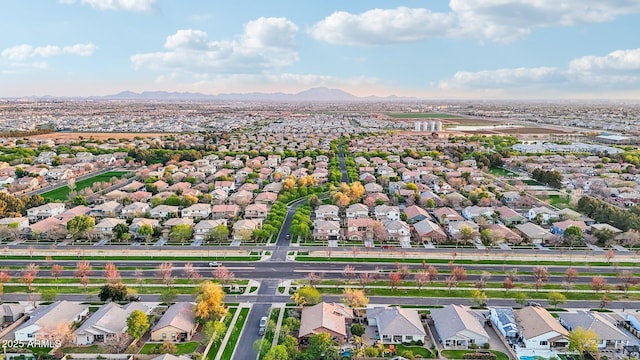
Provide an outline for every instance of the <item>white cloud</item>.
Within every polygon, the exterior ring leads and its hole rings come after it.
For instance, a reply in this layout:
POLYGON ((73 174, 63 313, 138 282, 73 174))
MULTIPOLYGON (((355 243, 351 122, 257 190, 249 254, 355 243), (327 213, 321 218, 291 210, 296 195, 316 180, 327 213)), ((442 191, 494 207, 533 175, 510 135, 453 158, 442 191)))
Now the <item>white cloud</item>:
POLYGON ((343 12, 335 12, 312 26, 308 31, 311 36, 319 40, 334 44, 356 45, 376 45, 418 41, 435 37, 463 37, 502 42, 511 42, 529 34, 535 28, 566 26, 584 23, 596 23, 609 21, 618 16, 640 12, 640 2, 633 0, 605 1, 598 0, 449 0, 450 11, 437 13, 425 8, 412 8, 400 7, 393 9, 374 9, 358 14, 343 12))
MULTIPOLYGON (((102 10, 118 10, 140 12, 149 12, 158 10, 158 0, 80 0, 79 2, 84 5, 87 5, 95 9, 102 10)), ((59 0, 59 3, 68 5, 75 4, 77 0, 59 0)))
POLYGON ((66 54, 86 57, 92 55, 98 47, 88 42, 87 44, 77 44, 62 47, 54 45, 47 45, 39 47, 34 47, 28 44, 24 44, 18 45, 4 49, 0 54, 4 58, 11 61, 24 61, 33 58, 47 58, 66 54))
POLYGON ((454 18, 450 14, 434 13, 427 9, 399 7, 395 9, 373 9, 358 15, 345 12, 336 12, 312 26, 309 30, 309 34, 314 38, 334 44, 361 45, 374 45, 417 41, 432 37, 445 36, 453 25, 454 18))
POLYGON ((539 67, 537 68, 512 68, 480 71, 476 72, 459 72, 455 73, 452 79, 440 82, 440 88, 506 88, 540 85, 555 83, 560 83, 566 80, 565 72, 555 67, 539 67))
POLYGON ((501 89, 507 91, 515 90, 552 89, 564 91, 589 91, 604 87, 610 90, 621 90, 640 86, 640 76, 638 72, 640 68, 640 49, 615 50, 605 56, 586 56, 574 59, 568 63, 566 68, 550 67, 522 68, 513 68, 467 72, 463 71, 455 73, 452 78, 441 81, 438 86, 441 89, 469 89, 482 90, 501 89))
POLYGON ((640 69, 640 48, 637 49, 619 50, 612 52, 605 56, 586 56, 572 60, 569 65, 569 71, 573 73, 614 72, 639 71, 640 69))
POLYGON ((144 67, 154 70, 182 71, 195 74, 212 73, 258 73, 272 69, 286 67, 298 61, 298 54, 295 48, 294 38, 298 28, 295 24, 285 18, 260 18, 246 23, 244 33, 234 40, 211 41, 206 32, 190 29, 179 30, 174 34, 167 37, 164 46, 168 51, 132 55, 130 59, 135 69, 144 67))

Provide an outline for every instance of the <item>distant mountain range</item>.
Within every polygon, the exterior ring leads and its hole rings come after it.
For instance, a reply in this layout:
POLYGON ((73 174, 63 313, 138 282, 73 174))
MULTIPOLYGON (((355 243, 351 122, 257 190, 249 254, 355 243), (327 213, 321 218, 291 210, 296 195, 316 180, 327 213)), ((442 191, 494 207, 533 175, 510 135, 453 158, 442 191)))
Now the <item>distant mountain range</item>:
POLYGON ((281 93, 262 93, 258 92, 250 93, 231 93, 212 95, 199 93, 185 92, 147 91, 140 93, 125 91, 112 95, 90 97, 93 99, 116 100, 153 100, 176 101, 261 101, 284 102, 354 102, 363 101, 367 102, 380 101, 415 101, 420 99, 413 97, 399 97, 394 95, 385 97, 372 96, 364 97, 359 97, 339 89, 332 89, 324 87, 316 87, 293 94, 281 93))

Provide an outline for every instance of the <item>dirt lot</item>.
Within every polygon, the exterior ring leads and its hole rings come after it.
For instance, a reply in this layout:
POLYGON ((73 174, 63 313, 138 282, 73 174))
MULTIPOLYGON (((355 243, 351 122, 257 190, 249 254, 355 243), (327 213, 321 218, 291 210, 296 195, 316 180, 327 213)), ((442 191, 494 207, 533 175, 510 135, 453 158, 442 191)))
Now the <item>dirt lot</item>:
POLYGON ((96 140, 106 140, 110 138, 121 139, 131 139, 137 137, 145 138, 152 137, 167 136, 172 134, 170 133, 119 133, 99 132, 95 133, 81 132, 55 132, 55 133, 36 135, 31 136, 32 139, 50 139, 73 140, 80 139, 81 136, 84 139, 88 139, 92 137, 96 140))

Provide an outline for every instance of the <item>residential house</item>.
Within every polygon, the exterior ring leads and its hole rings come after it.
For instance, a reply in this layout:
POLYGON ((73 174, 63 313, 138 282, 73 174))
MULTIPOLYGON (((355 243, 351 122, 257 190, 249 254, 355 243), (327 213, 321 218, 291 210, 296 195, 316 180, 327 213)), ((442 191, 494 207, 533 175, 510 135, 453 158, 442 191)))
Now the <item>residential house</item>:
POLYGON ((412 224, 421 221, 425 219, 429 219, 431 218, 428 212, 424 209, 416 205, 412 205, 406 207, 403 211, 407 218, 407 223, 412 224))
POLYGON ((334 205, 321 205, 317 207, 315 211, 316 219, 322 219, 326 220, 339 221, 340 219, 338 206, 334 205))
POLYGON ((78 345, 88 345, 96 343, 105 343, 112 339, 125 333, 127 329, 127 317, 136 309, 148 314, 152 309, 140 302, 132 302, 124 306, 118 304, 114 302, 109 302, 101 307, 94 313, 74 332, 75 342, 78 345))
POLYGON ((584 222, 588 226, 595 224, 595 220, 588 217, 576 211, 569 208, 559 209, 558 214, 561 219, 579 220, 584 222))
POLYGON ((379 307, 375 308, 367 308, 366 315, 369 326, 375 326, 383 344, 393 344, 419 342, 424 343, 426 335, 425 329, 421 321, 420 316, 416 310, 397 307, 379 307))
POLYGON ((452 222, 464 221, 464 218, 460 214, 453 209, 448 207, 442 207, 433 210, 433 214, 438 223, 442 224, 447 225, 452 222))
POLYGON ((130 204, 125 206, 120 212, 120 216, 124 218, 129 218, 140 217, 145 215, 145 213, 149 212, 151 208, 149 204, 142 202, 134 202, 130 204))
POLYGON ((628 312, 625 319, 629 324, 632 328, 636 330, 636 332, 640 332, 640 313, 636 312, 628 312))
POLYGON ((401 243, 410 243, 411 231, 410 226, 406 222, 399 220, 394 220, 392 221, 388 221, 384 223, 384 227, 389 241, 397 241, 401 243))
POLYGON ((96 205, 89 211, 88 215, 97 218, 113 217, 117 217, 120 213, 122 206, 119 202, 113 201, 108 201, 101 204, 96 205))
POLYGON ((491 307, 489 317, 490 321, 495 325, 495 327, 502 335, 507 341, 512 342, 516 341, 518 333, 514 312, 512 307, 491 307))
POLYGON ((593 330, 598 336, 600 340, 598 344, 598 349, 605 349, 622 350, 624 346, 630 345, 630 338, 616 326, 611 318, 605 317, 605 315, 597 312, 580 310, 582 311, 562 313, 559 314, 560 322, 567 330, 572 331, 579 327, 588 330, 593 330))
POLYGON ((140 218, 134 218, 132 221, 131 225, 129 227, 131 231, 138 232, 139 229, 146 225, 150 226, 152 229, 159 228, 160 226, 160 222, 158 219, 140 218))
POLYGON ((449 235, 453 238, 459 238, 463 228, 471 228, 472 238, 475 239, 479 238, 479 227, 476 223, 469 221, 458 221, 456 222, 450 222, 447 227, 449 235))
POLYGON ((338 240, 340 235, 340 223, 337 221, 329 220, 317 219, 314 221, 313 238, 320 240, 338 240))
POLYGON ((180 225, 187 225, 191 227, 194 225, 194 220, 191 218, 170 218, 163 223, 163 227, 171 229, 175 226, 180 225))
POLYGON ((4 304, 0 304, 0 321, 3 323, 12 323, 16 321, 22 317, 25 313, 25 308, 23 305, 16 303, 6 303, 4 304))
POLYGON ((223 203, 219 205, 213 205, 211 209, 211 215, 213 219, 231 219, 239 216, 240 212, 240 207, 235 204, 224 205, 223 203))
POLYGON ((269 212, 269 209, 267 205, 263 204, 249 204, 245 209, 245 213, 244 217, 247 219, 266 219, 269 212))
POLYGON ((518 339, 524 348, 534 350, 550 350, 556 348, 565 348, 568 344, 568 332, 545 308, 537 306, 528 306, 514 311, 518 333, 518 339))
POLYGON ((399 207, 395 206, 383 205, 379 205, 374 208, 374 215, 377 221, 396 221, 400 219, 400 212, 399 207))
POLYGON ((489 342, 489 336, 483 326, 483 322, 471 313, 469 308, 464 306, 451 304, 439 309, 431 309, 431 317, 433 320, 435 329, 440 342, 445 349, 466 349, 472 346, 476 346, 480 347, 489 342))
POLYGON ((254 200, 254 203, 259 204, 272 205, 277 199, 278 194, 274 192, 263 192, 258 194, 257 194, 254 200))
POLYGON ((369 210, 367 206, 363 204, 357 203, 350 205, 346 210, 346 218, 368 218, 369 216, 369 210))
POLYGON ((383 188, 381 185, 374 183, 368 183, 364 185, 366 195, 367 194, 383 192, 383 188))
POLYGON ((216 219, 214 220, 203 220, 197 223, 194 227, 194 232, 195 240, 202 240, 206 239, 211 232, 217 227, 221 225, 227 226, 227 219, 216 219))
POLYGON ((361 218, 353 219, 351 218, 347 220, 346 239, 352 241, 358 241, 369 240, 373 239, 373 230, 375 222, 373 219, 367 218, 361 218))
POLYGON ((181 210, 181 217, 185 218, 198 219, 204 219, 208 218, 211 214, 212 206, 208 204, 201 203, 197 203, 181 210))
POLYGON ((179 302, 170 306, 152 329, 150 333, 150 341, 162 341, 181 342, 190 341, 195 332, 197 325, 194 309, 194 304, 189 302, 179 302))
POLYGON ((95 225, 94 230, 97 234, 101 235, 102 237, 109 238, 113 235, 113 229, 116 225, 121 224, 126 224, 126 220, 122 219, 112 218, 104 218, 99 223, 95 225))
POLYGON ((29 219, 26 217, 8 217, 6 218, 1 218, 0 221, 0 228, 5 228, 14 227, 17 231, 23 230, 29 227, 29 219))
POLYGON ((59 300, 49 305, 39 307, 31 313, 29 319, 17 328, 14 332, 14 340, 24 342, 38 340, 57 340, 61 329, 72 326, 72 323, 80 321, 86 317, 89 311, 89 305, 63 300, 59 300))
POLYGON ((542 207, 534 207, 530 209, 527 213, 527 218, 531 221, 538 221, 542 224, 548 224, 551 219, 559 219, 559 215, 557 211, 544 206, 542 207))
POLYGON ((503 224, 508 225, 516 225, 524 223, 526 221, 525 217, 519 214, 512 209, 506 206, 502 206, 495 209, 495 211, 498 215, 498 217, 503 224))
POLYGON ((474 220, 479 217, 483 217, 489 222, 493 222, 494 208, 490 207, 482 207, 474 205, 472 206, 468 206, 463 209, 462 214, 463 217, 468 220, 474 220))
POLYGON ((551 233, 558 235, 563 235, 565 230, 570 227, 573 226, 580 228, 584 233, 587 229, 587 225, 583 222, 585 221, 577 220, 565 220, 563 221, 556 222, 552 225, 551 229, 551 233))
POLYGON ((155 207, 150 210, 150 216, 153 218, 157 218, 161 219, 166 218, 173 218, 179 215, 179 206, 174 206, 161 204, 155 207))
POLYGON ((249 203, 250 203, 253 198, 253 193, 245 190, 239 190, 239 191, 232 194, 227 198, 230 203, 234 203, 243 206, 249 203))
POLYGON ((54 216, 62 214, 66 210, 65 203, 49 203, 43 205, 31 208, 27 210, 27 216, 30 222, 34 222, 48 218, 54 216))
POLYGON ((233 236, 234 240, 248 240, 248 235, 252 234, 254 230, 261 228, 262 221, 259 219, 243 219, 238 221, 233 224, 233 236))
POLYGON ((514 227, 530 242, 534 244, 541 244, 546 243, 552 239, 553 239, 554 235, 547 230, 536 224, 529 222, 517 225, 514 227))
POLYGON ((427 218, 413 224, 414 237, 417 241, 422 242, 433 242, 437 243, 446 241, 448 238, 445 232, 441 226, 432 221, 427 218))
POLYGON ((316 305, 303 308, 300 321, 299 336, 301 343, 306 343, 311 336, 321 333, 327 333, 335 340, 339 342, 345 342, 347 338, 347 328, 351 323, 354 317, 353 310, 341 304, 329 303, 322 302, 316 305))
POLYGON ((15 178, 10 176, 0 176, 0 186, 3 186, 12 184, 15 180, 15 178))
POLYGON ((494 243, 506 242, 512 244, 519 244, 522 240, 521 236, 502 224, 490 224, 482 226, 483 230, 486 229, 488 230, 491 236, 491 241, 494 243))

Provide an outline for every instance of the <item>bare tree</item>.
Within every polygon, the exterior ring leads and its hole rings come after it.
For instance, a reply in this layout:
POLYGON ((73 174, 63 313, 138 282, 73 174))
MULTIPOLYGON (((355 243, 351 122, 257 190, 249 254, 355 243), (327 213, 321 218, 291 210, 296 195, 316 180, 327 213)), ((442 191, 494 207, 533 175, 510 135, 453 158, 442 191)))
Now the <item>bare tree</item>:
POLYGON ((76 263, 76 270, 73 277, 79 278, 82 285, 86 293, 88 283, 90 282, 89 276, 93 274, 92 266, 89 261, 84 260, 76 263))
POLYGON ((359 274, 358 279, 359 282, 363 289, 367 286, 366 285, 372 281, 372 278, 371 273, 367 272, 363 272, 359 274))
POLYGON ((503 288, 504 288, 506 292, 508 292, 515 287, 515 285, 512 278, 508 276, 504 278, 503 284, 503 288))
POLYGON ((22 282, 28 285, 29 292, 30 291, 32 291, 32 284, 39 271, 39 265, 32 263, 30 263, 23 271, 22 269, 21 280, 22 282))
POLYGON ((160 276, 163 282, 166 286, 170 286, 172 285, 174 280, 173 279, 172 273, 173 269, 173 263, 171 262, 164 262, 159 265, 158 269, 158 273, 160 276))
POLYGON ((226 266, 222 265, 221 265, 212 271, 212 275, 217 279, 224 285, 227 285, 231 283, 235 278, 235 274, 229 270, 226 266))
POLYGON ((192 263, 191 262, 187 262, 184 266, 184 275, 188 278, 194 282, 197 282, 202 279, 202 275, 197 271, 194 268, 192 263))
POLYGON ((549 277, 549 272, 547 268, 548 267, 541 266, 537 266, 533 268, 534 287, 535 285, 536 291, 537 291, 545 284, 549 277))
POLYGON ((135 275, 137 285, 140 286, 143 284, 145 279, 143 270, 138 268, 135 271, 134 275, 135 275))
POLYGON ((591 286, 594 291, 597 292, 607 288, 607 282, 605 278, 601 276, 594 276, 593 278, 592 276, 591 286))
POLYGON ((310 272, 307 276, 307 281, 310 283, 308 284, 314 287, 320 283, 323 278, 323 274, 317 274, 314 272, 310 272))
POLYGON ((51 275, 55 280, 56 282, 56 287, 58 282, 59 277, 63 274, 64 268, 62 265, 58 264, 53 264, 50 271, 51 275))
POLYGON ((424 284, 428 281, 429 281, 429 275, 427 271, 423 269, 421 269, 416 274, 415 272, 414 277, 419 289, 420 290, 424 284))
POLYGON ((630 270, 621 270, 616 276, 621 282, 621 283, 620 287, 624 290, 625 294, 627 293, 629 288, 633 285, 637 284, 638 280, 634 278, 634 273, 630 270))
POLYGON ((355 269, 355 267, 351 265, 346 265, 343 272, 343 275, 350 281, 356 276, 355 269))
POLYGON ((392 271, 388 275, 392 291, 393 290, 397 290, 398 287, 402 280, 402 278, 401 274, 397 271, 392 271))
POLYGON ((432 282, 438 279, 438 271, 436 267, 432 265, 430 265, 427 270, 429 283, 430 282, 432 282))

